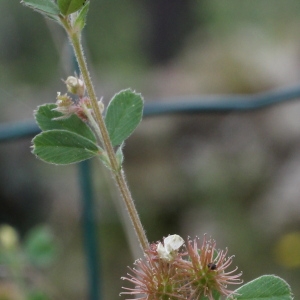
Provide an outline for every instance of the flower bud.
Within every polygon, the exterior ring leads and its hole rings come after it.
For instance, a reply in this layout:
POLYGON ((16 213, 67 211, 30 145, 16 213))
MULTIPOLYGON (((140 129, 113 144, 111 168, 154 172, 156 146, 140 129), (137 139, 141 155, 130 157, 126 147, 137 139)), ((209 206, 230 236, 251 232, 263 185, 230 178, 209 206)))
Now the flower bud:
POLYGON ((66 86, 67 86, 68 92, 72 93, 73 94, 78 95, 81 99, 84 95, 85 91, 84 83, 83 80, 82 80, 78 78, 73 76, 69 76, 65 82, 66 86))

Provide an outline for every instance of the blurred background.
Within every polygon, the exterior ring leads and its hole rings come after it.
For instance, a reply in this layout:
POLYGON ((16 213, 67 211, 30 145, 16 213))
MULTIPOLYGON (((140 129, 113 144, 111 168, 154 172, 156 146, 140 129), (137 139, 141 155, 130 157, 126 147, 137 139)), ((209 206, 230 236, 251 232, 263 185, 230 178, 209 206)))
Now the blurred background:
MULTIPOLYGON (((290 282, 296 299, 300 293, 300 100, 253 112, 243 113, 177 115, 146 118, 127 142, 125 149, 125 170, 140 215, 150 241, 156 241, 169 234, 177 233, 184 237, 208 234, 217 240, 218 248, 229 247, 229 254, 235 254, 234 262, 243 272, 245 282, 264 274, 275 274, 290 282)), ((300 73, 300 2, 289 0, 226 0, 171 0, 91 0, 87 26, 84 32, 84 44, 98 96, 103 97, 105 104, 119 90, 130 87, 142 93, 147 103, 174 96, 183 98, 188 95, 249 94, 299 85, 300 73)), ((52 263, 35 269, 35 281, 48 296, 34 299, 88 299, 86 264, 83 246, 78 168, 73 165, 61 167, 46 164, 36 159, 30 152, 30 138, 0 144, 0 223, 12 226, 18 233, 21 246, 33 228, 43 223, 52 232, 57 251, 52 263)), ((18 0, 0 1, 0 123, 33 119, 33 111, 38 105, 55 102, 57 91, 66 92, 61 79, 73 74, 72 62, 69 57, 69 46, 62 28, 21 5, 18 0)), ((141 255, 137 246, 130 247, 113 200, 117 197, 111 190, 107 173, 95 159, 92 163, 96 202, 100 279, 103 299, 118 299, 123 283, 119 278, 126 275, 128 266, 141 255)), ((5 264, 0 268, 0 299, 25 299, 18 293, 19 285, 4 274, 5 264)))

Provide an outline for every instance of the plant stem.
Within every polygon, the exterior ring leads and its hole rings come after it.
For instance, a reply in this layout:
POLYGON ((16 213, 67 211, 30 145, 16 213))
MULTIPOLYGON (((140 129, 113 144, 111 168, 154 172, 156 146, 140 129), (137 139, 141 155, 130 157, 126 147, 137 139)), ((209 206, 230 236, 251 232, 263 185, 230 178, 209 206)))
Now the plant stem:
POLYGON ((87 66, 82 46, 80 40, 80 33, 73 33, 69 30, 67 30, 76 56, 83 80, 84 80, 88 95, 90 99, 95 118, 100 130, 102 136, 103 142, 104 147, 108 155, 113 172, 113 176, 120 190, 123 199, 127 208, 129 215, 138 238, 141 246, 143 250, 148 249, 149 245, 147 238, 139 217, 136 209, 132 197, 125 179, 125 175, 121 167, 120 170, 109 136, 103 117, 99 108, 97 98, 87 66))
POLYGON ((87 108, 85 104, 82 104, 82 109, 83 107, 84 112, 88 119, 92 127, 95 131, 96 135, 98 136, 100 141, 103 143, 102 136, 102 134, 101 133, 98 125, 89 108, 87 108))

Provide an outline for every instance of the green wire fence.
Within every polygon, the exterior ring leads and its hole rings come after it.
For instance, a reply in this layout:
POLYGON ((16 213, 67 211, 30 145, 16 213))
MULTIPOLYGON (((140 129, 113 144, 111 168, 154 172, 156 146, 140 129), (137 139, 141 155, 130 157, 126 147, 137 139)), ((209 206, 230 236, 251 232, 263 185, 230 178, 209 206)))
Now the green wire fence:
MULTIPOLYGON (((144 117, 152 117, 160 115, 175 114, 219 113, 232 112, 246 112, 265 108, 270 106, 300 99, 300 86, 277 90, 272 90, 268 92, 251 95, 208 96, 204 97, 195 96, 191 97, 175 97, 167 99, 154 99, 146 101, 144 112, 144 117)), ((94 198, 91 177, 90 162, 86 161, 79 164, 78 170, 82 204, 82 223, 84 238, 84 242, 87 264, 87 268, 89 291, 88 300, 101 300, 101 279, 99 269, 99 253, 97 245, 96 220, 94 205, 94 198)), ((32 137, 41 131, 33 120, 19 122, 0 124, 0 143, 26 138, 32 137)))

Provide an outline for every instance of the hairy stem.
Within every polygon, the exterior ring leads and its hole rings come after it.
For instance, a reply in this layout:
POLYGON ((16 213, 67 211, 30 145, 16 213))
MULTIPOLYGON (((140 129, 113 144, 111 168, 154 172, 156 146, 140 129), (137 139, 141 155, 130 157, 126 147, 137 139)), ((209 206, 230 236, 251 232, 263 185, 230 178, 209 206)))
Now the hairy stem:
POLYGON ((85 104, 82 104, 82 109, 83 107, 84 112, 88 119, 90 124, 95 131, 96 134, 100 141, 103 143, 102 135, 98 125, 96 121, 89 108, 87 108, 85 104))
POLYGON ((129 215, 138 238, 141 246, 143 250, 147 249, 149 245, 147 238, 139 217, 133 201, 132 197, 125 179, 125 175, 121 167, 120 170, 109 136, 103 117, 99 108, 97 98, 87 66, 83 50, 80 39, 80 33, 74 33, 66 28, 76 56, 83 80, 84 80, 88 95, 90 99, 95 118, 100 130, 103 141, 103 145, 108 155, 112 170, 113 176, 118 186, 128 211, 129 215))

